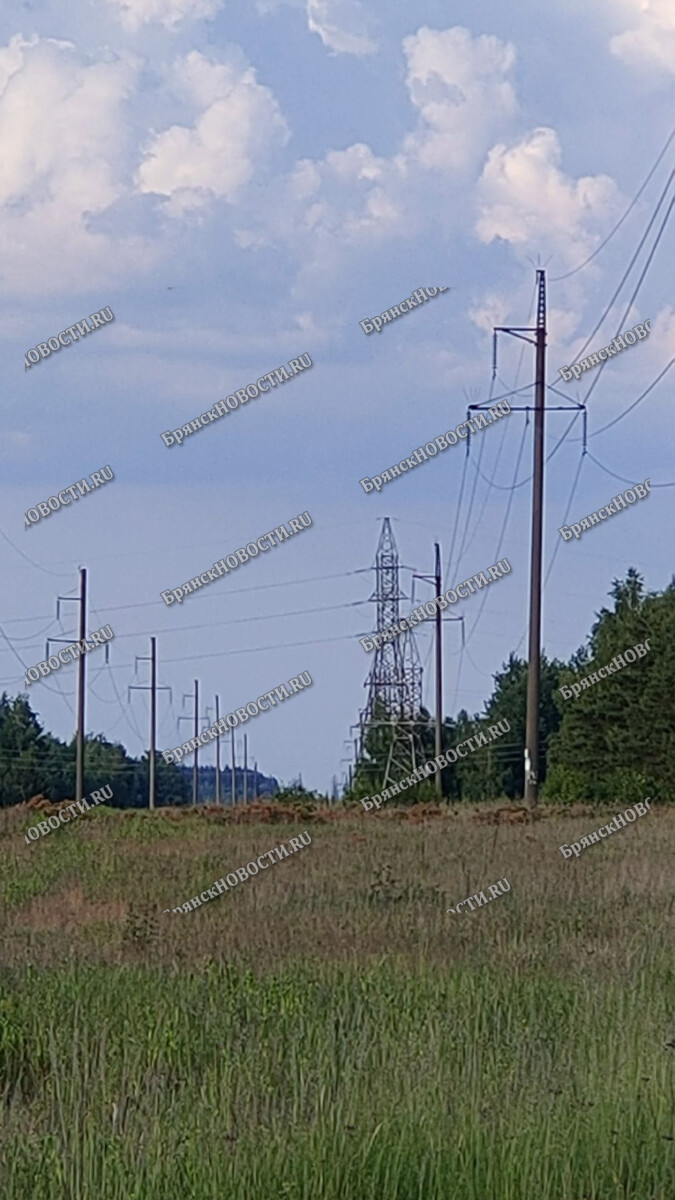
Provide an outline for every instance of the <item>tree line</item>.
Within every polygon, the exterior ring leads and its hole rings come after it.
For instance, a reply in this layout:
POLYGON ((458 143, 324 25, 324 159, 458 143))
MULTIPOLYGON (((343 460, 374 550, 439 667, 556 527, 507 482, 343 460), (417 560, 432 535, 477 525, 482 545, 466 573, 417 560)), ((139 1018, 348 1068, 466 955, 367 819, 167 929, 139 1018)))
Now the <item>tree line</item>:
MULTIPOLYGON (((614 580, 609 593, 613 604, 600 610, 584 645, 565 662, 542 655, 539 722, 541 796, 557 802, 587 801, 631 803, 635 798, 669 799, 675 786, 675 577, 663 592, 646 592, 643 576, 630 567, 624 580, 614 580), (598 672, 624 651, 648 640, 650 651, 630 665, 578 690, 569 700, 559 690, 598 672)), ((495 686, 482 714, 460 711, 455 719, 443 718, 443 750, 454 746, 503 719, 509 721, 511 732, 442 770, 443 797, 448 800, 478 801, 503 796, 513 800, 523 796, 527 662, 512 653, 493 678, 495 686)), ((355 771, 350 798, 378 793, 383 788, 390 736, 375 727, 365 732, 366 755, 355 771)), ((424 750, 424 762, 434 758, 434 723, 431 714, 422 708, 416 725, 424 750)), ((431 779, 395 798, 397 804, 433 799, 436 791, 431 779)))
MULTIPOLYGON (((72 798, 75 773, 75 738, 66 743, 44 730, 24 694, 12 699, 4 692, 0 698, 0 807, 15 805, 41 793, 55 804, 72 798)), ((123 744, 110 742, 100 735, 86 737, 85 756, 84 795, 109 783, 115 795, 111 806, 118 808, 148 807, 148 754, 136 759, 127 754, 123 744)), ((160 754, 156 756, 156 801, 158 806, 190 804, 192 799, 192 768, 166 763, 160 754)), ((248 798, 252 798, 255 789, 259 797, 269 797, 278 791, 277 780, 249 770, 247 774, 248 798)), ((199 767, 199 795, 201 803, 213 803, 215 796, 215 767, 199 767)), ((231 803, 231 769, 227 767, 221 771, 221 789, 224 802, 231 803)), ((238 767, 235 774, 236 796, 241 800, 244 790, 243 770, 238 767)))

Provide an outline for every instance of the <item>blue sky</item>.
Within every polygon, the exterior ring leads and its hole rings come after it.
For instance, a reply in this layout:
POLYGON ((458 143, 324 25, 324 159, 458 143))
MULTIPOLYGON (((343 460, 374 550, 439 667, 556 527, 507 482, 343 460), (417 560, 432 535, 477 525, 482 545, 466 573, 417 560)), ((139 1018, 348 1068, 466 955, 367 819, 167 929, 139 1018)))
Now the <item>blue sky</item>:
MULTIPOLYGON (((458 514, 465 453, 461 444, 367 497, 358 484, 455 425, 490 392, 492 324, 529 325, 536 264, 547 268, 549 311, 548 380, 582 401, 598 370, 564 385, 556 369, 573 361, 608 305, 647 224, 675 159, 673 144, 623 226, 587 266, 575 272, 617 224, 670 134, 675 67, 675 16, 666 0, 504 5, 361 3, 356 0, 105 0, 62 4, 25 1, 0 15, 0 263, 5 389, 0 443, 3 591, 0 685, 13 694, 23 688, 24 669, 44 658, 44 637, 70 635, 76 610, 57 624, 54 598, 76 590, 78 565, 89 568, 91 628, 113 627, 110 667, 92 653, 87 729, 122 741, 133 755, 146 749, 147 697, 126 687, 148 679, 133 663, 158 635, 161 682, 173 687, 173 706, 160 699, 160 748, 175 746, 182 695, 198 676, 204 702, 228 712, 306 669, 315 681, 305 693, 248 723, 250 754, 264 772, 326 790, 341 775, 369 664, 357 638, 372 628, 372 564, 382 516, 392 516, 402 563, 431 572, 434 540, 441 540, 446 567, 456 521, 458 531, 448 587, 507 555, 513 571, 496 586, 461 603, 469 641, 462 653, 458 623, 446 625, 446 711, 479 711, 508 652, 525 646, 529 561, 531 428, 515 413, 474 440, 458 514), (158 596, 305 509, 314 523, 304 534, 168 609, 158 596), (314 363, 304 374, 167 450, 159 433, 184 425, 223 397, 305 351, 314 363), (24 511, 108 463, 116 478, 104 488, 25 531, 24 511), (27 350, 108 304, 116 319, 93 334, 25 371, 27 350), (358 325, 426 285, 452 288, 368 338, 358 325)), ((598 350, 619 330, 651 318, 651 336, 607 365, 588 400, 589 451, 570 502, 581 453, 579 419, 546 469, 545 558, 553 565, 543 601, 546 652, 566 657, 582 643, 614 577, 635 565, 654 590, 669 583, 673 488, 673 420, 668 375, 632 413, 596 436, 655 380, 675 352, 672 276, 673 229, 668 225, 626 320, 621 324, 651 240, 589 346, 598 350), (632 482, 652 479, 650 498, 565 545, 556 529, 600 507, 626 486, 603 467, 632 482)), ((30 700, 55 735, 72 735, 75 666, 30 689, 30 700)), ((532 382, 532 349, 503 337, 494 394, 532 382)), ((566 413, 552 413, 546 426, 549 453, 570 423, 566 413)), ((430 630, 418 640, 423 662, 429 661, 430 630)), ((434 679, 425 671, 425 695, 431 707, 434 679)))

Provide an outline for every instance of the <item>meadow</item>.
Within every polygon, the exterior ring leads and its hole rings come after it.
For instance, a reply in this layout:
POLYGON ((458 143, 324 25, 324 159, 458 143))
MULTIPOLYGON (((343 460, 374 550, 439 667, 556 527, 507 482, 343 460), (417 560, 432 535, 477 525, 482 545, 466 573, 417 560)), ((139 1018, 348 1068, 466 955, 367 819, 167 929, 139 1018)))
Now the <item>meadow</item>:
POLYGON ((259 805, 237 815, 208 811, 117 812, 103 807, 27 847, 23 833, 36 815, 23 807, 0 811, 2 878, 0 889, 0 1194, 4 1200, 495 1200, 672 1200, 675 1195, 675 946, 673 866, 675 811, 664 806, 569 861, 556 848, 594 830, 619 809, 546 809, 534 821, 491 808, 396 810, 373 814, 259 805), (190 914, 162 914, 306 827, 312 845, 190 914), (511 892, 473 913, 447 914, 447 907, 506 876, 511 892))

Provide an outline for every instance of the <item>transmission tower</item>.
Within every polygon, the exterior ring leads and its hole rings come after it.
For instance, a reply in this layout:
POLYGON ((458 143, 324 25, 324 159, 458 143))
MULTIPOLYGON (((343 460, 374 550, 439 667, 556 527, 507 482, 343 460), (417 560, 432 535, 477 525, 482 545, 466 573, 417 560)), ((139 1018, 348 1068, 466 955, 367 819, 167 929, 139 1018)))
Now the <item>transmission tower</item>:
MULTIPOLYGON (((419 728, 419 720, 422 703, 422 668, 413 632, 409 630, 392 640, 383 643, 376 649, 372 666, 366 681, 367 693, 366 706, 359 715, 360 736, 358 758, 363 766, 367 758, 365 740, 367 731, 381 728, 383 732, 382 744, 387 746, 387 759, 382 787, 404 778, 425 760, 419 728)), ((379 633, 399 620, 399 601, 407 598, 400 588, 398 551, 389 518, 384 518, 376 556, 376 588, 370 599, 376 603, 377 622, 376 629, 379 633)))

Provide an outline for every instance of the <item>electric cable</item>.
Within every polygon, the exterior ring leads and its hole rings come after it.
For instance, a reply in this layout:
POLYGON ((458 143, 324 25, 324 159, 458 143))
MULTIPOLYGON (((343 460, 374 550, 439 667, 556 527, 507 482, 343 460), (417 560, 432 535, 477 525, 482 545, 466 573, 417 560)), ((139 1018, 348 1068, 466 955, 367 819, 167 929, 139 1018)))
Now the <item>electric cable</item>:
POLYGON ((621 226, 632 210, 644 191, 664 157, 675 135, 675 127, 671 132, 663 148, 647 176, 620 219, 607 236, 586 260, 570 271, 560 276, 552 278, 550 282, 558 282, 568 279, 589 264, 601 251, 608 243, 621 226))

